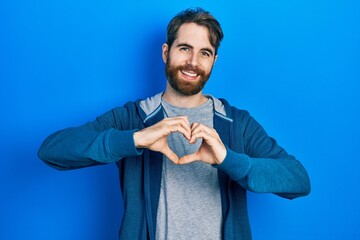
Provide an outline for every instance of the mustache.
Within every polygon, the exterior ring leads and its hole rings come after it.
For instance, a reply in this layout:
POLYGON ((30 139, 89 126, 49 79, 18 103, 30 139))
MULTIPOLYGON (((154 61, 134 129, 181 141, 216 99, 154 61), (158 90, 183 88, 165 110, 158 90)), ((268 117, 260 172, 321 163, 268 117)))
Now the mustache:
POLYGON ((185 64, 187 65, 180 66, 179 65, 178 70, 183 71, 185 71, 194 72, 194 73, 202 76, 205 75, 205 71, 196 66, 194 66, 190 64, 185 64))

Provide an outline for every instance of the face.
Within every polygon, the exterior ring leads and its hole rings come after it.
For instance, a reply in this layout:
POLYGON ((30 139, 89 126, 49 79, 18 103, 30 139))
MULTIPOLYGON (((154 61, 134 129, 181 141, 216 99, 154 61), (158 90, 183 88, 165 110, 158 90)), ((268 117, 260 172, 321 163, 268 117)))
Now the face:
POLYGON ((217 57, 215 54, 215 50, 210 43, 209 38, 209 34, 207 28, 193 23, 185 23, 178 30, 177 36, 170 49, 167 44, 163 44, 163 59, 166 64, 166 76, 170 87, 180 94, 187 96, 194 95, 202 91, 202 90, 210 76, 214 63, 217 57))

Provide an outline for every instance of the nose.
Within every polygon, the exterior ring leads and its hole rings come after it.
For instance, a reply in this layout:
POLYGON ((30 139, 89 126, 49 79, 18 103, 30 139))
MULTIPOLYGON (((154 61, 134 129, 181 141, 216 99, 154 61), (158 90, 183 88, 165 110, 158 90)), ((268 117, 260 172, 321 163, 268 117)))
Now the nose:
POLYGON ((193 66, 197 66, 198 64, 198 58, 197 54, 193 53, 189 56, 187 63, 188 64, 192 65, 193 66))

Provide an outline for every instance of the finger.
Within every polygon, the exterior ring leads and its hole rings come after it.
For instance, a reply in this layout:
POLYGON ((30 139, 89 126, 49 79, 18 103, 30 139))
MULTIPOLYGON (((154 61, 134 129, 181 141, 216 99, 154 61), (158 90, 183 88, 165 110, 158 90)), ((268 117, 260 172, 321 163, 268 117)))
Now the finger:
POLYGON ((196 134, 200 131, 201 131, 202 127, 202 124, 194 122, 191 126, 191 140, 190 138, 189 143, 194 144, 197 142, 197 137, 192 137, 196 134))
POLYGON ((175 118, 183 119, 182 120, 186 123, 186 125, 190 127, 190 123, 188 117, 186 116, 179 116, 175 118))
POLYGON ((176 118, 168 119, 167 124, 172 130, 172 132, 173 132, 175 128, 175 130, 180 132, 189 140, 191 137, 191 131, 189 122, 187 118, 188 117, 178 117, 176 118), (178 126, 179 128, 176 127, 174 128, 174 126, 178 126))
POLYGON ((178 117, 165 118, 166 121, 170 123, 173 122, 181 122, 184 124, 184 128, 185 126, 190 128, 190 123, 187 116, 176 116, 178 117))
POLYGON ((211 128, 203 124, 199 123, 193 123, 191 127, 191 133, 194 134, 195 134, 200 131, 204 131, 210 133, 212 132, 213 128, 211 128))
POLYGON ((192 123, 191 127, 191 131, 195 131, 193 130, 195 129, 201 125, 200 123, 195 122, 193 123, 192 123))
POLYGON ((162 152, 167 158, 176 164, 178 164, 179 160, 178 156, 167 146, 167 148, 166 146, 162 152))
POLYGON ((180 132, 186 139, 190 140, 191 136, 190 134, 192 134, 186 129, 182 127, 184 126, 176 124, 178 125, 172 125, 167 127, 168 133, 167 135, 172 133, 175 132, 180 132))
POLYGON ((190 154, 182 157, 178 160, 178 164, 188 164, 196 161, 200 161, 201 160, 198 155, 197 153, 192 153, 194 154, 190 154))
POLYGON ((199 154, 199 159, 203 161, 202 156, 208 155, 213 156, 213 157, 206 159, 206 162, 213 164, 213 163, 218 164, 219 164, 225 159, 227 151, 225 145, 224 145, 215 130, 211 132, 213 133, 209 133, 204 131, 199 131, 199 132, 191 137, 196 138, 201 138, 203 141, 203 145, 205 141, 205 143, 211 148, 204 148, 200 156, 200 151, 199 154))
MULTIPOLYGON (((201 139, 207 143, 209 145, 214 147, 218 145, 218 144, 222 144, 222 142, 217 133, 213 131, 209 132, 204 131, 200 131, 195 134, 192 135, 192 137, 191 141, 193 141, 197 142, 195 141, 200 138, 201 139)), ((189 142, 191 143, 193 142, 189 142)))
POLYGON ((153 137, 155 141, 159 138, 170 134, 177 131, 182 133, 183 134, 185 138, 190 139, 191 135, 190 127, 184 119, 180 118, 174 119, 176 118, 169 118, 163 120, 157 124, 157 126, 151 129, 151 133, 149 130, 149 134, 154 133, 155 133, 157 137, 153 137))
POLYGON ((199 137, 200 138, 209 139, 209 137, 215 137, 214 133, 211 128, 208 127, 204 125, 200 124, 199 125, 195 127, 192 131, 192 133, 191 138, 189 142, 191 143, 195 143, 199 137))
POLYGON ((207 143, 210 139, 210 138, 209 134, 203 131, 201 131, 197 132, 198 133, 192 135, 190 142, 192 144, 196 143, 198 139, 202 139, 206 141, 207 143))

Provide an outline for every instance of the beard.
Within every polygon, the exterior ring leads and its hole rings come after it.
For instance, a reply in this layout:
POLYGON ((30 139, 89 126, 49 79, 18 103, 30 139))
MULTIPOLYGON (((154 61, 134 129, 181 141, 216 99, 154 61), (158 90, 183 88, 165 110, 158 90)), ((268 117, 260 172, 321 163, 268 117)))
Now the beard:
POLYGON ((177 92, 185 96, 190 96, 195 95, 201 91, 203 89, 211 74, 212 68, 209 73, 207 73, 203 70, 197 67, 195 67, 190 64, 183 65, 177 66, 173 66, 169 57, 168 58, 166 64, 166 76, 167 80, 172 88, 177 92), (197 74, 199 77, 199 79, 195 81, 187 81, 181 80, 179 77, 179 73, 182 71, 190 71, 197 74))

